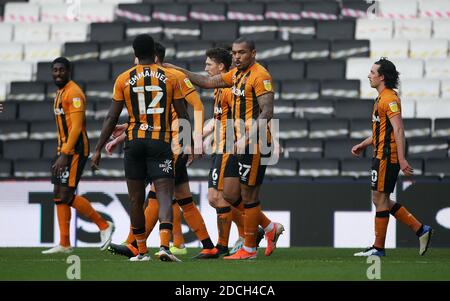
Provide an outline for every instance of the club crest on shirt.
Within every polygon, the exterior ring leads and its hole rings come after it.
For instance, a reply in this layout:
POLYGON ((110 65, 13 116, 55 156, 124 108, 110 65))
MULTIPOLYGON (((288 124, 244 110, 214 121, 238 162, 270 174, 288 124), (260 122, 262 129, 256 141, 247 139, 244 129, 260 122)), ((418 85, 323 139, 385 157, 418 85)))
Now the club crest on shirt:
POLYGON ((193 84, 191 82, 188 78, 185 78, 184 81, 187 87, 191 89, 193 88, 193 84))
POLYGON ((389 104, 390 110, 394 113, 398 111, 398 106, 397 102, 392 102, 390 103, 389 104))
POLYGON ((79 98, 73 98, 72 103, 73 101, 73 106, 76 108, 80 108, 81 106, 81 99, 79 98))
POLYGON ((272 85, 270 80, 265 80, 263 81, 264 87, 267 91, 271 91, 272 89, 272 85))

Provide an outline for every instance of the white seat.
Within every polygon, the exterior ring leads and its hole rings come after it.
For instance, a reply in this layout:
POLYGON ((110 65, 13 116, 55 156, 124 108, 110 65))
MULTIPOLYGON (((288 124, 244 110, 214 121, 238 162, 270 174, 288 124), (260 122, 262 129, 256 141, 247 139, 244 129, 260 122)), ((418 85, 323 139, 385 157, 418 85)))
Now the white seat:
POLYGON ((356 26, 355 39, 382 39, 391 38, 393 34, 393 30, 394 26, 392 20, 384 19, 356 19, 356 26))
POLYGON ((381 57, 386 57, 390 59, 401 58, 408 58, 409 48, 409 41, 402 39, 378 39, 374 40, 371 40, 371 55, 370 55, 372 59, 378 59, 381 57))
POLYGON ((0 81, 10 82, 13 81, 31 81, 33 73, 33 63, 21 61, 22 62, 0 62, 0 81))
POLYGON ((396 67, 397 71, 400 72, 400 79, 421 78, 424 76, 424 64, 422 60, 418 59, 393 59, 392 61, 396 67))
POLYGON ((413 98, 432 97, 440 97, 440 81, 433 79, 426 79, 420 78, 422 79, 401 79, 400 93, 401 97, 413 98))
POLYGON ((450 19, 436 19, 434 20, 433 21, 433 38, 439 39, 440 38, 445 39, 449 39, 450 35, 450 19))
POLYGON ((365 80, 361 80, 360 83, 360 94, 361 98, 370 99, 375 99, 378 95, 378 94, 377 90, 371 87, 368 79, 366 78, 365 80))
POLYGON ((38 4, 62 4, 66 2, 66 0, 29 0, 29 3, 38 4))
POLYGON ((431 100, 417 101, 416 106, 416 118, 429 118, 433 119, 440 118, 450 118, 450 99, 433 99, 431 100))
POLYGON ((441 97, 444 98, 450 98, 450 79, 446 79, 448 80, 442 80, 441 83, 441 97))
POLYGON ((420 0, 419 4, 420 12, 420 17, 423 18, 429 18, 436 19, 445 18, 449 18, 450 10, 450 0, 420 0))
POLYGON ((38 23, 31 25, 22 23, 15 25, 14 34, 14 42, 21 42, 25 43, 32 42, 46 42, 49 40, 50 32, 50 25, 43 23, 38 23))
POLYGON ((46 61, 51 61, 57 57, 61 56, 61 44, 57 42, 51 42, 53 43, 47 42, 49 43, 29 43, 25 45, 25 61, 33 62, 46 61))
POLYGON ((425 77, 427 78, 440 79, 450 79, 450 59, 428 59, 430 60, 426 60, 425 67, 425 77))
POLYGON ((432 25, 432 20, 426 19, 418 19, 414 20, 395 20, 395 29, 394 38, 416 39, 420 38, 425 39, 431 37, 432 25))
POLYGON ((141 0, 102 0, 103 3, 109 3, 118 4, 135 3, 139 3, 143 1, 141 0))
POLYGON ((19 61, 23 60, 23 44, 19 43, 14 43, 8 42, 10 43, 0 43, 0 62, 12 62, 19 61))
POLYGON ((80 12, 80 16, 79 21, 92 23, 95 22, 112 22, 114 19, 115 4, 109 3, 103 3, 99 4, 83 4, 82 10, 80 12))
POLYGON ((41 7, 41 22, 52 23, 67 22, 71 22, 75 21, 77 16, 77 12, 76 7, 72 6, 68 4, 60 3, 62 4, 43 4, 41 7))
POLYGON ((6 96, 8 92, 8 88, 9 86, 7 82, 1 81, 0 82, 0 101, 4 101, 6 98, 6 96))
POLYGON ((372 65, 374 62, 372 59, 368 58, 350 58, 347 60, 346 73, 346 79, 357 79, 361 80, 363 79, 367 79, 369 73, 372 65))
POLYGON ((425 39, 427 40, 420 39, 410 40, 410 57, 413 58, 429 59, 430 58, 443 58, 441 59, 447 58, 448 50, 448 40, 444 39, 425 39))
POLYGON ((39 5, 35 4, 25 3, 17 3, 12 2, 6 3, 4 13, 4 22, 11 23, 33 23, 39 21, 39 5))
POLYGON ((410 98, 401 98, 401 114, 403 118, 415 118, 416 116, 416 102, 414 99, 410 98))
POLYGON ((7 42, 12 41, 13 37, 13 33, 14 25, 12 24, 0 23, 0 42, 7 42))
POLYGON ((418 5, 416 1, 406 0, 390 0, 388 1, 379 1, 379 5, 380 15, 384 18, 395 19, 416 18, 418 11, 418 5))
POLYGON ((51 27, 51 34, 50 41, 55 42, 83 42, 87 40, 88 30, 89 27, 87 23, 81 22, 70 22, 72 23, 64 22, 58 23, 53 23, 51 27))

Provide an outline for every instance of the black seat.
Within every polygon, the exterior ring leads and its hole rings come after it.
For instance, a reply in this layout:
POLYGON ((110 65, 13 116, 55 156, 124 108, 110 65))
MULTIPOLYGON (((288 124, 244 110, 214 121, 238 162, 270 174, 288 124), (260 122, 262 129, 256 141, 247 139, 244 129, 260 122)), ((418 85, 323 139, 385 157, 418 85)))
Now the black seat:
POLYGON ((407 140, 408 150, 408 158, 422 158, 426 159, 431 158, 446 158, 448 155, 448 140, 445 138, 412 138, 407 140))
POLYGON ((444 158, 440 159, 427 159, 425 162, 425 175, 429 176, 430 175, 437 175, 441 177, 448 176, 450 176, 450 159, 448 158, 444 158))
POLYGON ((370 176, 371 172, 371 159, 367 158, 347 158, 349 159, 345 159, 341 160, 341 175, 344 176, 362 177, 366 177, 370 176))
POLYGON ((369 118, 353 119, 351 120, 350 125, 350 137, 353 138, 364 139, 370 136, 372 136, 372 122, 370 118, 370 116, 367 117, 369 118))
POLYGON ((302 10, 301 15, 303 19, 321 19, 325 18, 330 19, 337 19, 339 15, 339 3, 335 1, 309 1, 304 3, 302 10))
POLYGON ((45 82, 35 81, 31 82, 13 81, 10 85, 10 91, 7 97, 8 100, 13 100, 34 101, 43 101, 45 98, 45 82))
MULTIPOLYGON (((0 121, 0 140, 6 141, 7 140, 11 140, 24 139, 28 138, 28 122, 24 121, 15 120, 13 121, 0 121)), ((3 114, 2 112, 0 115, 3 114)))
POLYGON ((19 139, 21 140, 13 140, 9 141, 3 145, 3 157, 6 159, 10 159, 14 160, 19 159, 39 159, 41 155, 41 142, 33 140, 19 139))
POLYGON ((319 21, 317 23, 317 28, 316 39, 328 39, 332 40, 343 39, 354 39, 355 33, 355 21, 350 19, 345 20, 341 20, 319 21))
POLYGON ((278 34, 278 27, 276 21, 272 20, 267 20, 263 21, 241 21, 239 28, 239 37, 247 37, 255 41, 272 41, 276 39, 278 34))
POLYGON ((82 60, 84 61, 88 60, 90 61, 98 59, 99 55, 99 44, 95 42, 68 42, 70 43, 65 43, 64 48, 64 54, 67 58, 73 62, 82 60))
POLYGON ((93 177, 98 178, 122 178, 125 176, 124 163, 123 159, 119 158, 111 158, 103 157, 101 163, 99 170, 98 170, 94 172, 95 176, 93 177))
MULTIPOLYGON (((120 145, 116 146, 111 155, 109 155, 106 151, 104 146, 101 151, 102 157, 103 158, 110 158, 108 159, 115 158, 123 158, 123 143, 120 145)), ((98 142, 98 139, 89 139, 90 152, 93 153, 98 142)))
POLYGON ((201 26, 201 40, 213 40, 217 42, 225 42, 230 43, 235 40, 238 36, 238 23, 234 21, 226 21, 222 22, 203 22, 201 26))
POLYGON ((304 138, 308 137, 308 124, 307 120, 301 119, 303 120, 295 119, 280 119, 279 122, 279 138, 284 140, 289 139, 304 138))
POLYGON ((292 3, 284 1, 280 3, 274 3, 270 1, 265 1, 269 3, 267 3, 265 13, 265 19, 286 20, 301 20, 301 14, 300 16, 302 6, 301 3, 292 3))
POLYGON ((292 47, 292 51, 291 58, 295 60, 318 59, 325 59, 329 58, 330 54, 330 42, 327 40, 316 40, 310 41, 306 40, 304 41, 297 41, 293 42, 292 47))
POLYGON ((320 80, 329 79, 345 79, 345 74, 346 62, 342 60, 312 60, 307 63, 306 68, 306 78, 311 79, 316 79, 320 80))
POLYGON ((151 19, 151 5, 144 3, 129 3, 125 4, 119 4, 115 12, 116 18, 117 21, 128 22, 149 22, 151 19))
POLYGON ((372 5, 370 2, 355 0, 343 0, 342 3, 342 7, 341 14, 346 18, 353 18, 366 17, 367 15, 368 8, 372 5))
POLYGON ((341 139, 325 139, 325 146, 324 157, 334 159, 348 159, 353 158, 351 151, 352 147, 357 144, 361 142, 360 139, 343 138, 341 139))
POLYGON ((57 135, 57 130, 56 126, 55 121, 35 121, 37 122, 32 122, 30 125, 30 136, 29 138, 34 140, 55 139, 56 141, 57 135))
POLYGON ((3 107, 3 111, 4 112, 0 113, 0 121, 11 121, 15 120, 18 116, 18 104, 14 102, 11 102, 7 101, 2 103, 3 107))
POLYGON ((127 41, 133 41, 136 36, 140 34, 147 34, 151 36, 156 40, 159 41, 162 39, 163 35, 163 27, 161 22, 157 21, 152 21, 150 22, 134 22, 126 24, 125 36, 127 41))
MULTIPOLYGON (((450 135, 450 118, 438 118, 434 120, 434 127, 433 136, 436 137, 449 137, 450 135)), ((1 115, 0 113, 0 117, 1 119, 1 115)))
POLYGON ((34 121, 54 120, 54 113, 52 103, 44 102, 20 102, 19 105, 19 120, 34 121))
POLYGON ((268 62, 267 68, 271 75, 274 81, 275 80, 283 81, 288 80, 298 80, 304 78, 305 70, 305 63, 302 61, 297 61, 287 60, 285 61, 268 62))
POLYGON ((173 22, 176 21, 188 21, 188 14, 189 8, 188 4, 178 4, 174 5, 170 3, 164 3, 153 6, 152 18, 156 20, 167 21, 173 22))
POLYGON ((344 138, 348 137, 349 132, 348 125, 348 119, 315 119, 310 121, 310 132, 309 134, 310 138, 344 138))
POLYGON ((211 165, 211 161, 209 158, 205 157, 198 160, 196 160, 190 165, 188 169, 188 173, 189 177, 197 178, 201 177, 202 178, 207 177, 209 174, 210 169, 211 165))
POLYGON ((92 120, 88 122, 87 121, 86 126, 87 134, 89 138, 89 139, 93 139, 98 138, 100 137, 101 129, 102 129, 103 121, 92 120))
POLYGON ((88 82, 86 85, 86 96, 89 101, 89 102, 98 101, 111 101, 113 92, 114 82, 112 81, 104 81, 102 82, 88 82))
POLYGON ((372 113, 373 101, 364 99, 347 99, 345 100, 339 100, 335 102, 335 118, 348 118, 350 119, 356 116, 366 116, 369 120, 372 113))
POLYGON ((43 142, 42 149, 42 158, 47 159, 52 159, 56 156, 57 150, 57 139, 46 139, 41 142, 43 142))
POLYGON ((292 47, 288 42, 283 41, 279 41, 265 42, 260 41, 256 42, 256 46, 257 54, 256 56, 258 60, 286 60, 290 58, 292 47))
POLYGON ((314 20, 293 20, 289 21, 280 21, 279 24, 280 38, 283 40, 295 41, 302 40, 311 40, 315 38, 316 32, 316 24, 314 20))
POLYGON ((321 87, 321 97, 324 98, 339 99, 354 98, 358 98, 360 95, 360 80, 349 80, 339 79, 337 80, 322 80, 321 87))
POLYGON ((323 144, 322 140, 318 139, 292 139, 285 141, 285 148, 284 150, 287 155, 287 157, 292 158, 300 159, 309 158, 321 158, 323 153, 323 144))
POLYGON ((274 105, 274 109, 273 118, 280 119, 290 119, 294 118, 295 112, 296 112, 295 105, 293 101, 281 101, 283 102, 278 102, 274 105))
POLYGON ((128 62, 112 62, 111 65, 112 70, 111 71, 111 78, 112 80, 116 80, 119 75, 129 69, 133 67, 135 65, 133 65, 128 62))
POLYGON ((0 178, 7 178, 11 177, 12 173, 12 161, 3 159, 0 159, 0 178))
POLYGON ((40 160, 32 159, 28 159, 24 160, 14 160, 14 177, 23 178, 49 178, 51 175, 51 160, 47 160, 39 159, 40 160))
POLYGON ((100 54, 99 58, 103 61, 114 62, 120 61, 121 62, 126 62, 133 66, 134 62, 134 52, 132 46, 129 42, 105 42, 100 44, 100 54))
POLYGON ((235 3, 228 5, 227 19, 232 20, 254 20, 252 21, 260 20, 264 20, 264 3, 241 3, 235 2, 235 3))
POLYGON ((116 42, 123 41, 125 37, 125 24, 121 22, 113 22, 109 23, 90 23, 90 40, 100 42, 116 42))
POLYGON ((353 57, 369 57, 370 51, 370 44, 369 40, 334 40, 331 45, 331 58, 336 59, 343 59, 353 57))
POLYGON ((403 119, 405 135, 406 138, 428 137, 432 136, 431 135, 431 130, 432 124, 431 119, 423 118, 406 118, 404 119, 403 119))
POLYGON ((296 102, 296 117, 299 118, 315 119, 332 118, 334 113, 334 106, 332 100, 325 100, 321 99, 319 100, 302 100, 296 102))
POLYGON ((299 169, 299 176, 310 176, 314 177, 325 176, 339 176, 339 160, 331 159, 326 159, 320 158, 322 159, 306 159, 300 160, 299 169))
POLYGON ((280 95, 282 99, 291 100, 298 100, 315 99, 319 99, 319 93, 320 85, 319 81, 313 80, 302 80, 298 81, 283 81, 281 88, 281 95, 280 95))
POLYGON ((193 60, 202 61, 204 62, 206 50, 212 47, 214 45, 210 42, 204 41, 187 41, 185 42, 181 42, 177 44, 176 58, 178 59, 193 60))
POLYGON ((109 63, 105 62, 75 62, 73 68, 73 78, 76 82, 80 81, 84 82, 97 81, 108 81, 110 78, 110 67, 109 63))
POLYGON ((166 22, 164 25, 164 40, 184 41, 188 41, 199 40, 201 32, 200 30, 200 26, 199 22, 191 21, 187 21, 183 22, 166 22))
POLYGON ((191 7, 189 15, 191 19, 195 20, 210 21, 224 21, 226 18, 226 7, 225 3, 212 3, 211 1, 207 1, 208 3, 195 3, 191 4, 191 7))
MULTIPOLYGON (((408 162, 413 169, 414 171, 414 176, 421 175, 425 174, 424 173, 424 160, 419 158, 408 158, 408 162)), ((403 175, 403 173, 400 169, 400 175, 403 175)), ((369 157, 368 155, 367 157, 369 157)))
POLYGON ((288 177, 297 176, 298 174, 298 164, 297 160, 293 159, 279 159, 277 163, 274 165, 268 165, 266 171, 266 176, 273 177, 288 177))
POLYGON ((42 82, 53 82, 52 72, 52 68, 51 62, 39 62, 38 61, 37 66, 36 80, 42 82))

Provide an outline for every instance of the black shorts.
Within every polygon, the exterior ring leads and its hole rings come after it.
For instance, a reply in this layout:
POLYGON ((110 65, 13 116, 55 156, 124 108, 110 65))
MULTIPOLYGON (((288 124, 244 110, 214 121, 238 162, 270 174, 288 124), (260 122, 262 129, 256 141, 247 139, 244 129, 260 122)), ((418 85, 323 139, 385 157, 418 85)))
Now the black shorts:
MULTIPOLYGON (((89 157, 82 155, 78 154, 69 155, 68 165, 62 174, 61 177, 56 174, 52 172, 51 183, 58 186, 63 186, 72 188, 76 188, 80 180, 86 163, 89 157)), ((52 161, 51 166, 55 163, 58 156, 55 156, 52 161)))
POLYGON ((153 181, 162 178, 174 178, 174 167, 173 156, 170 143, 162 141, 150 139, 135 139, 130 141, 126 139, 124 150, 124 166, 126 179, 135 180, 146 180, 153 181))
POLYGON ((261 185, 264 179, 266 169, 267 165, 261 164, 262 155, 258 153, 259 154, 243 154, 237 156, 238 160, 239 173, 240 179, 240 183, 244 184, 248 186, 257 186, 261 185))
POLYGON ((186 165, 187 160, 187 156, 185 156, 182 154, 178 155, 174 155, 175 169, 175 186, 181 184, 188 182, 189 182, 189 178, 186 165))
POLYGON ((381 160, 373 157, 372 161, 371 174, 371 189, 375 191, 383 192, 388 193, 393 193, 397 180, 400 169, 399 163, 390 163, 386 158, 381 160))
POLYGON ((239 173, 237 157, 231 154, 215 154, 212 158, 212 162, 208 180, 208 188, 215 188, 216 190, 223 191, 223 179, 227 177, 239 177, 239 173))

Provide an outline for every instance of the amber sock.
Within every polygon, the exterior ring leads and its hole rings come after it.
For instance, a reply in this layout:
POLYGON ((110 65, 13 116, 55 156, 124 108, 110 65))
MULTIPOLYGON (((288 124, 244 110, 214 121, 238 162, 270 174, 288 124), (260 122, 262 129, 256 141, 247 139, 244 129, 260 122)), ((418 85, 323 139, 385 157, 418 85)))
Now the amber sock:
POLYGON ((173 238, 173 246, 178 247, 176 248, 184 247, 184 239, 182 231, 182 225, 181 216, 182 214, 180 206, 175 201, 172 205, 173 211, 173 228, 172 232, 173 238))
POLYGON ((411 229, 415 232, 417 233, 422 226, 422 223, 417 220, 405 207, 398 203, 395 203, 393 207, 390 209, 390 213, 398 220, 405 224, 411 229))
POLYGON ((92 221, 93 222, 98 226, 100 230, 104 230, 108 228, 108 224, 105 219, 103 219, 99 213, 95 210, 87 199, 81 196, 77 195, 75 195, 72 200, 70 205, 74 208, 81 214, 92 221))
POLYGON ((218 243, 216 244, 227 247, 228 245, 232 219, 231 207, 227 206, 229 207, 222 207, 216 208, 217 216, 218 238, 218 243))
POLYGON ((160 246, 166 248, 164 249, 169 249, 170 241, 172 235, 173 225, 172 223, 168 222, 161 222, 159 227, 160 239, 160 246))
POLYGON ((193 201, 192 197, 188 198, 177 200, 183 211, 183 215, 186 222, 190 228, 195 234, 202 243, 204 248, 210 249, 214 247, 210 238, 203 219, 197 207, 193 201))
POLYGON ((259 202, 255 203, 245 204, 245 221, 244 225, 245 233, 245 240, 244 245, 248 248, 256 249, 256 237, 258 226, 260 222, 261 214, 261 207, 259 202))
POLYGON ((389 210, 385 210, 381 211, 377 211, 376 213, 375 220, 375 240, 374 247, 378 248, 379 249, 384 249, 385 247, 385 242, 388 224, 389 222, 389 210))
POLYGON ((144 254, 147 253, 147 247, 146 242, 145 229, 142 228, 138 229, 133 228, 133 231, 137 245, 137 248, 140 254, 144 254))

